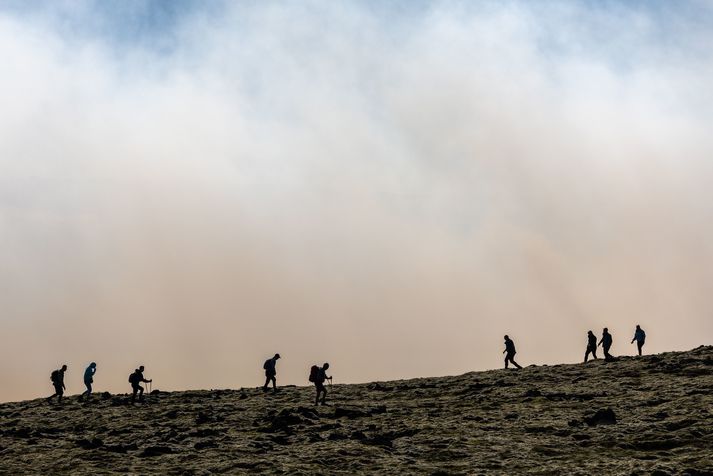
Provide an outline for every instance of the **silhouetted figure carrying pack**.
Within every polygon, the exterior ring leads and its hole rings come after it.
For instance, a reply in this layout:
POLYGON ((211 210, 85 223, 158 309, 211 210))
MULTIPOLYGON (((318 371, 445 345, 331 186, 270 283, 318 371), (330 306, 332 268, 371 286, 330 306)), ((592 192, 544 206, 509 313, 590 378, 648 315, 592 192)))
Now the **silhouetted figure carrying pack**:
POLYGON ((320 397, 320 393, 322 396, 322 400, 321 398, 322 405, 326 405, 325 401, 326 399, 327 391, 324 385, 324 381, 333 379, 331 377, 327 376, 326 372, 329 367, 329 363, 325 363, 321 368, 316 365, 313 365, 310 370, 309 381, 314 383, 316 388, 316 395, 315 406, 319 405, 320 397))
POLYGON ((644 346, 646 335, 643 329, 641 329, 640 325, 636 325, 635 333, 631 342, 632 344, 636 340, 638 351, 638 355, 641 356, 642 354, 642 347, 644 346))
POLYGON ((87 401, 89 400, 92 392, 93 377, 96 372, 96 363, 92 362, 85 370, 84 377, 84 383, 87 389, 80 397, 80 400, 82 400, 86 397, 87 401))
POLYGON ((612 355, 609 353, 609 349, 611 348, 613 341, 612 335, 608 332, 608 328, 604 328, 603 330, 601 339, 598 345, 602 345, 605 359, 606 361, 610 361, 614 359, 612 355))
POLYGON ((594 359, 597 359, 596 353, 597 347, 597 342, 596 337, 593 332, 589 330, 587 335, 588 337, 588 341, 584 359, 585 364, 588 360, 590 352, 594 359))
POLYGON ((59 369, 52 371, 50 378, 56 392, 51 396, 47 398, 48 403, 56 396, 58 396, 58 403, 62 402, 63 395, 66 388, 64 382, 64 375, 67 369, 67 365, 64 365, 59 369))
POLYGON ((518 369, 523 368, 519 364, 514 361, 514 357, 516 353, 514 342, 510 339, 508 335, 504 335, 505 345, 505 349, 502 353, 506 354, 505 361, 505 369, 507 369, 510 362, 518 369))
POLYGON ((132 396, 131 401, 132 405, 136 400, 137 392, 139 395, 139 401, 142 401, 143 399, 144 388, 139 383, 149 383, 153 381, 145 379, 143 374, 144 370, 144 366, 141 366, 133 372, 129 377, 129 383, 131 383, 132 389, 132 396))
POLYGON ((262 391, 267 392, 269 384, 272 380, 273 389, 273 393, 277 393, 276 380, 276 363, 280 356, 277 352, 273 357, 265 361, 263 368, 265 371, 266 380, 262 391))

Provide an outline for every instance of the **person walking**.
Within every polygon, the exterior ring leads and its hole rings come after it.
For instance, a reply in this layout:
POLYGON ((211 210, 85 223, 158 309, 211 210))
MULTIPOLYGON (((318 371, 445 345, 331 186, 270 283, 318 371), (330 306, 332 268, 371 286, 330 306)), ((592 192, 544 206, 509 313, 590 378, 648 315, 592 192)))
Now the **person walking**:
POLYGON ((91 398, 92 389, 93 377, 96 372, 96 363, 92 362, 85 370, 84 377, 84 382, 86 389, 80 397, 80 400, 84 400, 85 396, 87 401, 91 398))
POLYGON ((646 334, 644 330, 637 323, 635 333, 631 342, 632 344, 636 340, 638 351, 638 355, 641 356, 642 354, 642 348, 645 344, 646 334))
POLYGON ((50 379, 53 385, 55 392, 52 396, 48 397, 47 400, 49 403, 56 395, 58 398, 58 403, 61 404, 64 392, 66 389, 64 382, 64 375, 67 370, 67 365, 65 364, 59 369, 52 371, 50 379))
POLYGON ((597 359, 596 353, 597 347, 597 342, 596 337, 593 332, 589 330, 587 335, 588 337, 588 341, 584 359, 585 364, 588 360, 589 354, 591 353, 594 359, 597 359))
POLYGON ((325 401, 326 400, 327 392, 324 382, 327 380, 331 381, 332 377, 327 376, 326 372, 329 368, 329 363, 324 363, 321 368, 316 365, 313 365, 310 372, 309 381, 315 383, 316 395, 315 406, 318 406, 320 401, 320 395, 322 395, 321 401, 322 405, 327 405, 325 401))
POLYGON ((602 345, 604 354, 605 361, 609 361, 613 360, 613 356, 609 353, 609 349, 611 348, 613 341, 612 335, 608 332, 608 328, 603 328, 602 336, 600 341, 597 345, 602 345))
POLYGON ((129 381, 132 387, 132 392, 131 403, 134 404, 138 393, 138 398, 140 402, 143 401, 143 397, 144 389, 139 383, 149 383, 153 381, 145 379, 143 374, 144 370, 144 366, 142 365, 137 369, 129 376, 129 381))
POLYGON ((276 379, 276 363, 280 356, 278 352, 271 358, 266 360, 263 366, 265 372, 266 380, 262 390, 267 393, 268 389, 269 383, 272 382, 273 388, 273 392, 277 394, 276 379))
POLYGON ((510 339, 508 335, 504 335, 505 345, 505 349, 502 353, 506 354, 505 361, 505 369, 507 369, 510 362, 518 369, 522 368, 518 363, 514 361, 514 357, 516 353, 514 342, 510 339))

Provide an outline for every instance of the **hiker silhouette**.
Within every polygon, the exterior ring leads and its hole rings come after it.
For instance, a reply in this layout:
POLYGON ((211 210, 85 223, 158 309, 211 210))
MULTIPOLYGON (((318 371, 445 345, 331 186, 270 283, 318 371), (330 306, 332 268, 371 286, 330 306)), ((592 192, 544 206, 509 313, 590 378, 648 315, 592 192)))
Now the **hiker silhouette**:
POLYGON ((587 335, 588 337, 588 341, 584 359, 585 364, 588 360, 589 354, 591 353, 594 359, 597 359, 596 353, 597 347, 597 342, 596 337, 593 332, 589 330, 587 335))
POLYGON ((129 381, 132 387, 132 392, 131 403, 133 404, 135 402, 138 392, 138 398, 140 402, 143 401, 143 397, 144 389, 139 383, 149 383, 153 381, 145 379, 143 374, 144 370, 144 366, 142 365, 132 373, 129 377, 129 381))
POLYGON ((318 406, 320 399, 320 395, 322 395, 321 401, 322 405, 327 405, 326 402, 327 391, 323 383, 327 380, 331 381, 332 377, 327 376, 326 372, 329 368, 329 363, 324 363, 321 368, 316 365, 313 365, 310 370, 309 381, 315 383, 316 393, 315 406, 318 406))
POLYGON ((635 332, 631 343, 635 343, 633 342, 636 341, 638 350, 638 355, 641 356, 642 354, 642 348, 645 343, 646 335, 643 329, 637 323, 635 332))
POLYGON ((263 368, 265 371, 266 380, 262 390, 267 393, 269 384, 272 380, 273 389, 273 393, 277 393, 276 380, 276 364, 277 360, 281 358, 278 352, 271 358, 266 360, 263 366, 263 368))
POLYGON ((87 401, 91 398, 92 389, 93 377, 96 372, 96 363, 92 362, 85 370, 84 377, 84 383, 87 389, 80 397, 80 400, 84 400, 86 396, 87 401))
POLYGON ((507 369, 510 362, 518 369, 522 368, 518 363, 514 361, 514 357, 516 353, 514 342, 510 339, 508 335, 504 336, 505 349, 502 353, 506 354, 505 361, 505 369, 507 369))
POLYGON ((602 336, 600 341, 599 341, 598 345, 602 345, 604 354, 605 361, 610 361, 614 359, 612 355, 609 353, 609 349, 611 348, 613 341, 612 335, 608 332, 608 328, 603 328, 602 336))
POLYGON ((67 365, 65 364, 59 369, 52 371, 50 378, 56 392, 51 396, 46 399, 49 403, 56 395, 58 398, 58 403, 61 404, 64 392, 66 388, 64 382, 64 375, 67 369, 67 365))

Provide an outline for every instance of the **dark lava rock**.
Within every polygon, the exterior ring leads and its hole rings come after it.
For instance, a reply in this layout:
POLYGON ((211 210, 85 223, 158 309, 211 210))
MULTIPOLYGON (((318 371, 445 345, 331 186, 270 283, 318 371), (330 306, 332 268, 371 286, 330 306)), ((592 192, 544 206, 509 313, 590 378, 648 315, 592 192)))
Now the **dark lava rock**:
POLYGON ((218 445, 215 441, 209 440, 205 441, 200 441, 194 444, 194 449, 199 450, 210 448, 216 448, 219 446, 218 445))
POLYGON ((123 445, 119 444, 115 445, 107 445, 103 448, 107 451, 115 453, 125 454, 129 448, 123 445))
POLYGON ((140 453, 139 457, 155 457, 174 453, 173 449, 169 447, 165 446, 160 446, 151 446, 147 447, 140 453))
POLYGON ((367 445, 380 446, 390 448, 393 446, 393 437, 387 434, 377 434, 363 440, 362 439, 362 443, 367 445))
POLYGON ((613 410, 609 408, 597 410, 595 414, 584 418, 585 423, 590 426, 603 425, 607 425, 616 424, 617 422, 616 416, 613 410))
POLYGON ((351 419, 360 418, 369 416, 368 412, 356 409, 351 409, 339 407, 336 407, 334 411, 334 418, 340 418, 345 417, 351 419))
POLYGON ((78 446, 86 450, 96 449, 101 447, 104 445, 103 441, 97 438, 91 440, 87 439, 81 439, 76 442, 78 446))
POLYGON ((328 435, 327 439, 331 441, 343 440, 348 439, 346 435, 340 432, 333 432, 328 435))
POLYGON ((290 443, 286 436, 280 435, 275 435, 271 437, 271 441, 272 441, 277 444, 284 445, 289 445, 290 443))
POLYGON ((211 419, 209 415, 203 412, 199 411, 195 421, 197 425, 198 424, 203 424, 207 423, 211 421, 211 419))
POLYGON ((314 409, 305 407, 298 407, 297 409, 297 413, 298 413, 302 416, 310 420, 317 420, 320 418, 319 415, 314 409))
POLYGON ((384 386, 377 382, 368 386, 369 389, 375 391, 387 392, 393 390, 393 388, 391 387, 384 386))
POLYGON ((308 436, 308 441, 313 443, 316 442, 320 442, 324 441, 324 437, 323 439, 318 433, 313 433, 308 436))
POLYGON ((529 389, 525 392, 524 397, 528 397, 532 398, 534 397, 538 397, 542 396, 542 392, 540 390, 536 389, 529 389))
POLYGON ((363 432, 359 431, 354 431, 350 436, 349 438, 353 440, 364 440, 366 439, 366 435, 363 432))

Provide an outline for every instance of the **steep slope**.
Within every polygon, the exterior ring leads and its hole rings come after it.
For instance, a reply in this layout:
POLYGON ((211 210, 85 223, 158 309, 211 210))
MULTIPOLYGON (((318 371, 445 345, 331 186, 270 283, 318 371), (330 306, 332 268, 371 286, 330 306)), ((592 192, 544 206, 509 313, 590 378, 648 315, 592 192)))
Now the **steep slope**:
POLYGON ((155 393, 145 405, 127 406, 125 397, 105 394, 86 405, 72 397, 61 407, 38 400, 0 405, 0 471, 4 474, 71 473, 75 474, 136 473, 188 474, 277 472, 293 474, 337 473, 550 474, 713 474, 713 346, 701 347, 693 350, 605 362, 601 360, 579 365, 531 366, 519 371, 496 370, 455 376, 355 385, 336 385, 330 392, 331 407, 313 407, 313 387, 284 388, 277 396, 254 389, 155 393))

